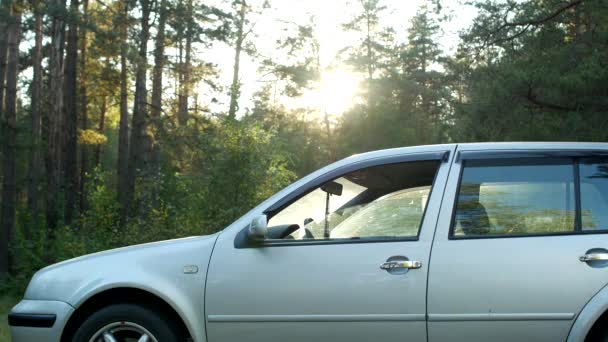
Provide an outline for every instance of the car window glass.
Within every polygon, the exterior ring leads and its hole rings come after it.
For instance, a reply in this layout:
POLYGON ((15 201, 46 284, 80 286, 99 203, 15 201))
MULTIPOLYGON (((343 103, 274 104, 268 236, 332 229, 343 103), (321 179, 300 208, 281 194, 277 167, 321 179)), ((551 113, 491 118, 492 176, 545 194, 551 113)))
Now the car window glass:
POLYGON ((582 230, 586 231, 593 230, 608 230, 608 160, 583 159, 580 164, 581 194, 581 208, 582 230))
POLYGON ((571 161, 547 160, 540 161, 527 160, 523 161, 471 161, 465 163, 458 195, 453 227, 453 236, 513 235, 544 234, 573 231, 575 218, 574 169, 571 161))
POLYGON ((325 185, 318 187, 286 207, 268 220, 269 231, 280 229, 289 233, 281 238, 290 240, 384 238, 417 237, 436 172, 440 161, 421 161, 384 165, 362 169, 345 175, 330 182, 335 191, 328 192, 325 185))
POLYGON ((430 186, 401 190, 382 197, 369 204, 337 225, 331 232, 331 238, 345 238, 353 236, 366 237, 382 236, 383 237, 416 236, 418 232, 420 221, 425 209, 430 190, 430 186))

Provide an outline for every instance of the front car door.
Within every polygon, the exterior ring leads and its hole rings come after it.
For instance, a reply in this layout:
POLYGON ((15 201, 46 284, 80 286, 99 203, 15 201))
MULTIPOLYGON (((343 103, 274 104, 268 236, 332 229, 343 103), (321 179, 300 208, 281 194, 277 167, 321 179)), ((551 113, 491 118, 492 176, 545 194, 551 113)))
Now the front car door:
POLYGON ((207 337, 210 342, 247 340, 254 342, 288 340, 292 342, 315 341, 426 341, 426 290, 429 253, 441 200, 453 150, 453 146, 438 146, 424 152, 409 153, 407 148, 385 157, 356 159, 317 177, 264 209, 269 218, 269 234, 273 237, 260 246, 250 246, 241 239, 246 225, 229 228, 219 236, 211 261, 206 288, 207 337))
POLYGON ((585 260, 584 257, 608 257, 608 180, 608 161, 605 144, 505 144, 498 150, 487 150, 487 144, 460 145, 448 182, 434 242, 429 279, 429 341, 565 341, 575 318, 587 302, 608 283, 608 262, 600 260, 585 260))

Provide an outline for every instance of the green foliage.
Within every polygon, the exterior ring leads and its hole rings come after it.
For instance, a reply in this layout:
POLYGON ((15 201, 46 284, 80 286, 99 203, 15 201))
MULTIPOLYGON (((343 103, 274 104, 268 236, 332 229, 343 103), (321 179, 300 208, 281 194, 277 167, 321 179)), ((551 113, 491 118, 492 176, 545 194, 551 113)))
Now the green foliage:
POLYGON ((572 9, 560 11, 564 6, 563 2, 551 1, 546 3, 532 2, 498 4, 494 2, 477 3, 481 12, 470 30, 464 35, 461 48, 452 65, 453 76, 463 93, 461 98, 454 102, 456 127, 454 137, 459 140, 575 140, 602 141, 606 139, 607 123, 605 119, 608 109, 606 81, 608 77, 608 70, 605 62, 608 58, 608 49, 598 47, 608 38, 607 7, 599 2, 584 2, 572 9), (505 25, 503 18, 508 18, 509 25, 505 25))
MULTIPOLYGON (((235 121, 210 122, 201 132, 190 127, 183 129, 191 132, 176 132, 176 137, 184 133, 188 140, 196 141, 205 146, 204 151, 192 150, 179 144, 167 146, 167 153, 180 153, 175 148, 193 159, 183 160, 181 164, 165 163, 157 180, 158 198, 149 205, 145 215, 137 216, 121 224, 121 207, 117 200, 114 173, 97 168, 89 175, 86 188, 88 207, 71 226, 62 226, 57 229, 55 239, 50 243, 46 238, 46 226, 43 216, 30 218, 25 210, 19 212, 18 226, 15 242, 12 246, 16 262, 15 274, 0 291, 10 289, 23 290, 32 273, 51 262, 56 262, 82 255, 118 247, 155 241, 217 232, 271 195, 292 182, 295 176, 285 152, 277 142, 277 132, 264 130, 261 124, 247 123, 235 121)), ((139 202, 145 201, 151 184, 141 184, 137 185, 139 202)))
POLYGON ((103 145, 108 141, 106 136, 95 131, 90 129, 85 130, 80 130, 78 133, 78 143, 82 145, 103 145))
MULTIPOLYGON (((431 15, 426 7, 422 7, 414 17, 408 31, 408 42, 404 44, 396 44, 389 39, 385 39, 384 51, 372 48, 369 56, 379 55, 372 64, 368 64, 369 75, 366 102, 353 108, 342 116, 337 133, 338 144, 341 156, 360 152, 384 148, 443 142, 448 139, 446 132, 449 124, 449 102, 452 96, 445 84, 446 75, 436 70, 443 62, 436 40, 439 30, 436 18, 431 15), (372 74, 377 77, 371 79, 372 74)), ((370 20, 375 24, 374 18, 383 8, 379 6, 377 1, 364 2, 364 13, 355 21, 346 25, 349 27, 366 18, 365 11, 375 13, 370 20)), ((359 27, 364 42, 369 41, 373 35, 368 35, 366 31, 359 27)), ((362 45, 359 50, 366 51, 366 46, 362 45)), ((372 43, 371 47, 380 46, 372 43)))
POLYGON ((17 295, 8 295, 3 293, 0 288, 0 342, 10 342, 10 334, 8 324, 8 314, 10 310, 19 300, 17 295))

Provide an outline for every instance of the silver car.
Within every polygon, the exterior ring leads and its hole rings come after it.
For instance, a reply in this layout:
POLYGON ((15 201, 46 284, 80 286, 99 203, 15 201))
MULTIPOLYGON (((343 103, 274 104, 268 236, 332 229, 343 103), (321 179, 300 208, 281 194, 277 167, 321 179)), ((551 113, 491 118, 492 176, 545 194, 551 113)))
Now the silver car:
POLYGON ((261 342, 287 340, 291 342, 368 341, 608 341, 608 147, 605 143, 481 143, 411 147, 378 151, 349 157, 315 172, 279 192, 217 234, 127 247, 77 258, 44 268, 34 275, 21 302, 9 314, 13 341, 132 341, 261 342))

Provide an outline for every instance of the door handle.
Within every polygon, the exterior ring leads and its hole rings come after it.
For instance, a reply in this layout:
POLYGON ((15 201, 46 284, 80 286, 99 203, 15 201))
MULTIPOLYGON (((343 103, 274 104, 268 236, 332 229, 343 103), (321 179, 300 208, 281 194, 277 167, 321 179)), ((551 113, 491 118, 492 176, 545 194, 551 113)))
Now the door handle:
POLYGON ((402 260, 398 261, 389 261, 385 262, 380 265, 380 269, 387 270, 387 271, 401 269, 418 269, 422 267, 422 263, 419 261, 402 260))
POLYGON ((603 261, 608 261, 608 253, 589 253, 579 257, 579 260, 582 262, 603 261))

